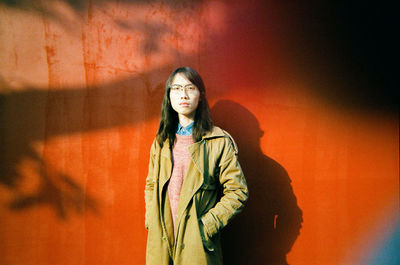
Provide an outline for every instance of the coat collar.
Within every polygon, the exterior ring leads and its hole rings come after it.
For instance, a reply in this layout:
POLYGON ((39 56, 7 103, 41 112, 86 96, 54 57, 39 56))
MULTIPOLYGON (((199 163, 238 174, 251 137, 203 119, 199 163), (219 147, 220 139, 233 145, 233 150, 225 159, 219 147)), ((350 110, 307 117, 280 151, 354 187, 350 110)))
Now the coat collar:
MULTIPOLYGON (((212 126, 214 127, 203 136, 202 137, 201 141, 199 142, 194 143, 194 145, 196 145, 200 143, 202 141, 215 138, 221 137, 225 137, 227 136, 225 132, 220 128, 216 126, 212 126)), ((171 159, 170 143, 169 142, 167 138, 164 142, 161 152, 161 155, 169 159, 171 159)))
POLYGON ((221 137, 225 137, 226 135, 222 129, 216 126, 213 126, 213 128, 205 134, 202 138, 202 140, 208 139, 221 137))

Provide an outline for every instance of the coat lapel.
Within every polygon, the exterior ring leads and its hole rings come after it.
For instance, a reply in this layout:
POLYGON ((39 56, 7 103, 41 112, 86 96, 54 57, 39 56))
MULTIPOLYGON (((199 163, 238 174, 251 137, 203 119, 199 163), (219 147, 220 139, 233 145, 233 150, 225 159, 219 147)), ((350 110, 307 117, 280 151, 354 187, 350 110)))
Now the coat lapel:
POLYGON ((161 221, 165 227, 165 232, 168 238, 170 255, 173 255, 173 251, 172 251, 174 239, 173 230, 173 224, 172 220, 171 211, 167 190, 166 190, 165 186, 169 179, 171 175, 172 171, 172 157, 170 148, 168 140, 165 141, 161 150, 160 157, 160 162, 159 185, 159 191, 158 189, 160 215, 162 220, 161 221))
POLYGON ((161 150, 160 161, 159 187, 160 187, 159 191, 160 201, 161 203, 161 194, 163 190, 164 186, 169 179, 171 175, 172 171, 172 157, 171 152, 168 141, 169 140, 165 141, 161 150))

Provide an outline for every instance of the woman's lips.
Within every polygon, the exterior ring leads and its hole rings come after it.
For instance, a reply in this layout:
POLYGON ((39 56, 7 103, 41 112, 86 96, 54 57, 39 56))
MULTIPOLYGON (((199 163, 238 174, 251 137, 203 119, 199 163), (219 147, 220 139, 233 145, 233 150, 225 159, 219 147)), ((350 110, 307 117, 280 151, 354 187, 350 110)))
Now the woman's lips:
POLYGON ((187 103, 181 103, 178 105, 183 106, 189 106, 189 104, 187 103))

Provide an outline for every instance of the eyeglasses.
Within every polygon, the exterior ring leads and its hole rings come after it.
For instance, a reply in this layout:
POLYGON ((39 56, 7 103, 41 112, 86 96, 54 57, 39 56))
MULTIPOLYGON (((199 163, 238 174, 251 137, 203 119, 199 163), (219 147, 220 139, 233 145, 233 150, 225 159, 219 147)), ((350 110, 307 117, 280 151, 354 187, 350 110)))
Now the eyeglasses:
POLYGON ((181 91, 185 91, 189 93, 192 93, 197 90, 197 87, 195 85, 191 84, 188 84, 184 86, 180 85, 171 85, 170 87, 170 91, 174 93, 177 93, 181 91))

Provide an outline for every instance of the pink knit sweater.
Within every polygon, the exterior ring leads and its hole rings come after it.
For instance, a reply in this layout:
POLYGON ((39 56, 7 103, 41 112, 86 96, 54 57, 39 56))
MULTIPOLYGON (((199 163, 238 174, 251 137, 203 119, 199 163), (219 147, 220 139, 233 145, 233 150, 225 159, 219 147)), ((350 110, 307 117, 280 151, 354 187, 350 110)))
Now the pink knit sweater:
POLYGON ((171 176, 168 187, 168 193, 170 204, 173 221, 174 227, 175 230, 175 225, 179 199, 182 186, 184 178, 186 174, 187 168, 190 161, 190 154, 188 148, 194 142, 191 135, 185 136, 176 134, 176 142, 172 151, 173 165, 172 175, 171 176))

